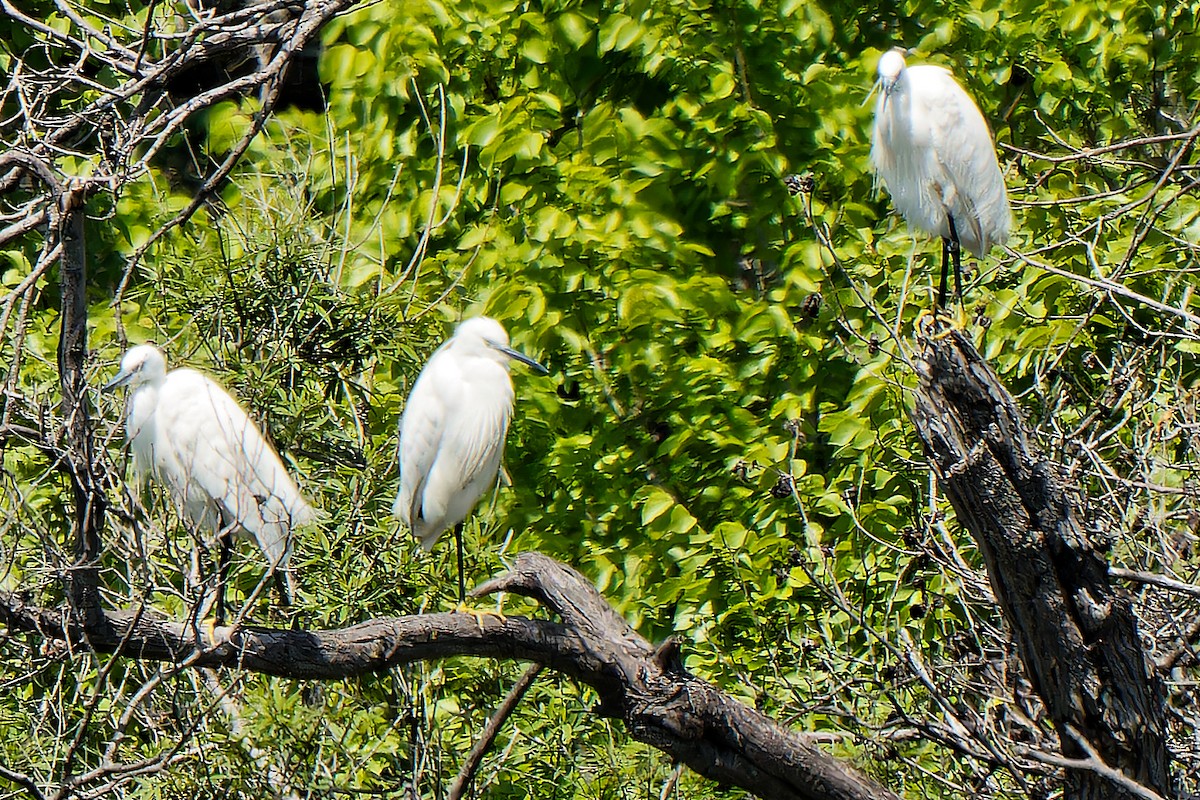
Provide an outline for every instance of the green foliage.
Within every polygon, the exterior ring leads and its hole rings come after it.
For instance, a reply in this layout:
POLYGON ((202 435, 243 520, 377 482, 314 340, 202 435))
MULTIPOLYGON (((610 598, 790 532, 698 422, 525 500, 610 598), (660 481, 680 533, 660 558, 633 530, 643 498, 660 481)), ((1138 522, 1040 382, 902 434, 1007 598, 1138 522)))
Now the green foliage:
MULTIPOLYGON (((1071 274, 1109 279, 1168 306, 1188 307, 1200 215, 1193 189, 1162 171, 1179 152, 1177 139, 1152 140, 1127 159, 1110 153, 1073 158, 1074 151, 1183 129, 1200 88, 1195 6, 1019 0, 910 1, 882 8, 834 0, 704 4, 383 0, 330 23, 319 65, 327 111, 288 110, 274 117, 216 198, 125 275, 126 259, 192 198, 170 152, 114 198, 97 197, 88 235, 94 377, 105 379, 127 343, 153 340, 220 379, 263 424, 324 516, 298 538, 299 623, 317 628, 446 607, 453 594, 453 546, 422 556, 391 520, 396 419, 419 367, 461 315, 490 313, 554 372, 548 379, 514 368, 518 407, 505 462, 512 481, 466 530, 471 580, 502 570, 505 552, 536 548, 580 568, 647 639, 684 636, 687 668, 794 726, 831 734, 832 750, 913 797, 954 797, 985 766, 929 737, 891 741, 887 733, 943 713, 904 661, 906 649, 941 667, 937 684, 977 711, 993 700, 953 682, 1003 643, 971 542, 939 512, 905 414, 914 321, 930 301, 934 244, 913 239, 874 187, 867 163, 871 83, 877 54, 899 42, 956 71, 992 123, 1018 214, 1013 248, 1071 274), (813 188, 791 198, 782 179, 803 172, 813 188)), ((120 728, 120 757, 132 763, 186 743, 170 770, 122 790, 144 797, 258 795, 283 780, 312 791, 395 792, 415 774, 421 793, 434 797, 520 668, 461 659, 318 688, 254 676, 204 677, 13 643, 2 652, 15 689, 0 704, 0 754, 17 771, 53 774, 62 736, 80 736, 84 762, 96 765, 120 728), (164 684, 123 729, 117 694, 82 719, 88 695, 154 679, 164 684), (239 708, 210 714, 225 688, 239 708)), ((1172 320, 1010 257, 980 263, 964 304, 986 355, 1023 397, 1051 447, 1071 456, 1066 430, 1123 468, 1152 450, 1155 483, 1181 485, 1165 454, 1188 447, 1165 433, 1196 381, 1192 332, 1157 337, 1172 320), (1124 413, 1146 423, 1108 439, 1087 439, 1124 413), (1119 388, 1112 380, 1130 363, 1140 371, 1119 388)), ((542 678, 481 774, 488 798, 656 796, 672 765, 587 712, 594 696, 558 678, 542 678)), ((54 603, 69 556, 65 484, 44 454, 15 442, 3 450, 5 582, 54 603)), ((155 495, 115 488, 104 575, 112 604, 185 614, 189 535, 155 495)), ((24 355, 6 390, 5 418, 28 425, 56 412, 57 278, 52 271, 7 306, 24 324, 5 328, 4 356, 24 355)), ((199 170, 228 153, 250 126, 258 103, 243 99, 208 108, 193 132, 199 170)), ((34 270, 40 244, 30 237, 4 251, 0 277, 11 292, 34 270)), ((119 468, 120 401, 99 400, 100 435, 119 468)), ((4 23, 0 69, 32 41, 20 24, 4 23)), ((93 2, 86 12, 142 25, 147 8, 93 2)), ((987 797, 1017 796, 1012 775, 999 771, 973 787, 987 797)), ((259 588, 260 566, 238 564, 235 604, 259 588)), ((677 794, 704 797, 715 788, 689 775, 677 794)), ((1074 463, 1081 484, 1096 485, 1099 469, 1074 463)), ((1160 532, 1169 537, 1181 523, 1164 507, 1160 532)), ((1144 553, 1131 532, 1117 551, 1144 553)), ((88 174, 99 162, 81 157, 70 168, 88 174)))

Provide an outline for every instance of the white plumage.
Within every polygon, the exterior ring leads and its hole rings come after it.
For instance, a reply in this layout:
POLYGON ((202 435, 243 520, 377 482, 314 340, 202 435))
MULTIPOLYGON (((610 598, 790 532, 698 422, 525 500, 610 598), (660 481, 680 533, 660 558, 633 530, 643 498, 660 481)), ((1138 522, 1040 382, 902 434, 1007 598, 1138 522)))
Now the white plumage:
POLYGON ((477 317, 460 322, 453 336, 434 353, 416 380, 401 418, 399 440, 400 483, 392 514, 411 530, 426 551, 431 549, 443 531, 457 526, 466 518, 483 494, 497 482, 505 440, 513 408, 514 392, 509 372, 510 359, 519 359, 544 374, 546 368, 509 346, 509 338, 502 325, 489 317, 477 317))
POLYGON ((132 347, 122 359, 120 372, 105 388, 129 385, 132 390, 127 401, 126 432, 136 473, 152 476, 168 489, 173 499, 191 524, 212 529, 225 540, 230 534, 254 540, 279 579, 284 604, 290 603, 289 568, 292 529, 312 521, 315 515, 276 454, 237 402, 215 381, 193 369, 181 368, 167 372, 164 355, 151 344, 132 347))
MULTIPOLYGON (((911 227, 943 238, 945 257, 954 251, 957 280, 957 243, 979 258, 993 246, 1006 241, 1011 224, 1011 210, 988 126, 978 108, 948 70, 934 65, 906 66, 903 50, 896 48, 882 54, 878 67, 880 92, 876 103, 871 160, 898 210, 911 227)), ((944 260, 942 284, 944 295, 946 265, 944 260)))

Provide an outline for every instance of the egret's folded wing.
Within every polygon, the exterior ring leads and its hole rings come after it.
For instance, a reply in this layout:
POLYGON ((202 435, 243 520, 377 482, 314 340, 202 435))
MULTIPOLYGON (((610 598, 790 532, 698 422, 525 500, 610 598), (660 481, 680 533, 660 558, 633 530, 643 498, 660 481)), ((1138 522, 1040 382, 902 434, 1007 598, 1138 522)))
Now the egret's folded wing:
POLYGON ((229 405, 240 413, 240 419, 229 415, 230 433, 241 433, 244 458, 235 494, 241 510, 237 517, 242 526, 252 533, 271 564, 286 566, 287 555, 290 551, 290 534, 293 528, 313 521, 316 513, 301 494, 279 457, 267 442, 258 428, 232 401, 229 405))
POLYGON ((406 402, 400 423, 398 451, 399 469, 399 489, 393 508, 393 515, 411 529, 415 529, 418 521, 422 518, 422 499, 429 474, 440 447, 447 419, 446 387, 434 379, 438 361, 436 353, 419 376, 406 402))
POLYGON ((495 482, 499 468, 511 415, 511 402, 486 404, 476 408, 472 416, 472 424, 463 426, 449 433, 446 438, 453 444, 456 455, 454 468, 451 478, 454 489, 461 490, 475 483, 481 475, 489 485, 495 482))
POLYGON ((949 177, 949 184, 958 188, 954 209, 955 220, 969 229, 958 231, 964 247, 981 257, 990 246, 1007 238, 1011 215, 991 133, 985 120, 975 103, 949 72, 939 68, 922 67, 937 70, 930 74, 940 76, 922 106, 941 167, 949 177), (984 229, 991 233, 992 238, 985 241, 984 229))
POLYGON ((270 564, 285 566, 290 548, 290 529, 313 520, 313 510, 300 493, 279 458, 235 400, 212 380, 192 370, 176 370, 169 375, 158 404, 159 424, 172 456, 175 488, 184 495, 185 504, 190 510, 205 502, 221 509, 226 517, 234 519, 245 532, 253 536, 270 564))

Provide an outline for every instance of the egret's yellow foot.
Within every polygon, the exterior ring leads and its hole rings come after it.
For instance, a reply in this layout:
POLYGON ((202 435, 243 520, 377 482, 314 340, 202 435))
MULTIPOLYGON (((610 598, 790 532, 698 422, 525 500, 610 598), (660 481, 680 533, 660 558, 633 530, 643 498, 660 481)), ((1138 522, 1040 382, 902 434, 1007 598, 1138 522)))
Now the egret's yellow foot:
POLYGON ((222 626, 219 628, 215 617, 207 617, 201 621, 200 626, 206 635, 206 645, 214 648, 231 641, 232 635, 235 630, 233 626, 222 626))
POLYGON ((928 335, 935 341, 941 340, 949 336, 953 331, 962 331, 965 327, 965 322, 961 314, 952 316, 941 309, 925 309, 918 315, 915 326, 921 335, 928 335))
POLYGON ((474 617, 481 630, 483 630, 483 618, 488 617, 497 617, 502 623, 508 619, 501 610, 492 611, 473 608, 464 603, 459 603, 452 611, 452 613, 462 613, 470 615, 474 617))

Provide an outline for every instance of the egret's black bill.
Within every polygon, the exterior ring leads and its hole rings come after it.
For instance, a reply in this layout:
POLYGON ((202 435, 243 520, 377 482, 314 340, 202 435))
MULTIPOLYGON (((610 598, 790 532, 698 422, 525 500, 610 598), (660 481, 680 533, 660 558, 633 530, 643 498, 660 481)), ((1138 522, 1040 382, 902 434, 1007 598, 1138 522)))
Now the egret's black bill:
POLYGON ((112 391, 128 383, 133 374, 127 373, 121 371, 114 378, 100 387, 101 392, 107 392, 112 391))
POLYGON ((512 348, 498 345, 495 348, 514 359, 523 362, 540 375, 548 375, 550 370, 534 359, 512 348))

